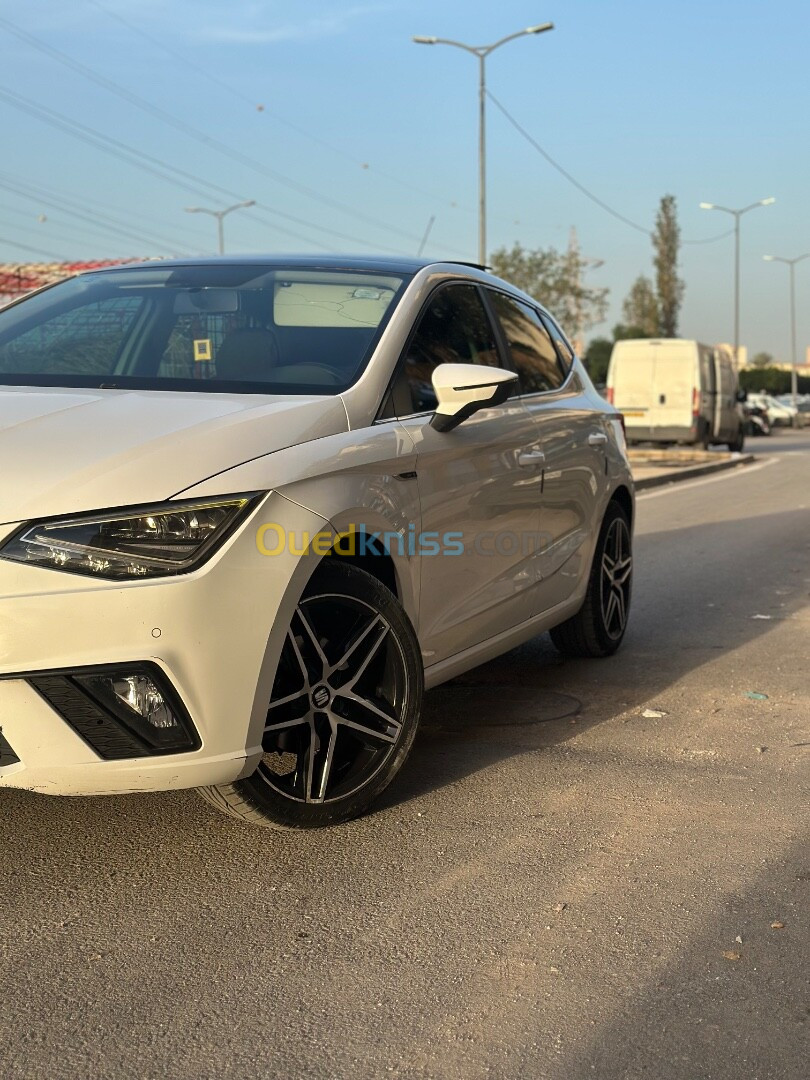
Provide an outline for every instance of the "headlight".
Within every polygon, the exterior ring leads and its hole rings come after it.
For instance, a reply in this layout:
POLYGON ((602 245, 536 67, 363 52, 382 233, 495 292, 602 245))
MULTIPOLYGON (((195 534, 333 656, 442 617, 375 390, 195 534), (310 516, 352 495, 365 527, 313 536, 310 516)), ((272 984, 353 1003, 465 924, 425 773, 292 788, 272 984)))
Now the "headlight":
POLYGON ((110 579, 146 578, 182 573, 194 569, 208 557, 247 515, 260 497, 259 492, 206 501, 166 503, 157 506, 131 508, 115 513, 89 515, 27 524, 0 547, 0 558, 70 572, 110 579))

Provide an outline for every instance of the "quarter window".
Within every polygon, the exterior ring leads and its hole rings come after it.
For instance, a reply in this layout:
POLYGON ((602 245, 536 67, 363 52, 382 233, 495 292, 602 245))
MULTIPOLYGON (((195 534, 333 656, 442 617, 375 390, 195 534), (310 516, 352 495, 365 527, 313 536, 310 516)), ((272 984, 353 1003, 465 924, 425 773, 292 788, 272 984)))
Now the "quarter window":
POLYGON ((566 369, 570 368, 574 358, 574 351, 564 334, 554 319, 546 313, 543 320, 549 329, 553 340, 559 355, 566 369))
POLYGON ((433 372, 441 363, 468 363, 494 367, 499 367, 498 351, 491 324, 476 287, 465 285, 452 285, 439 290, 421 316, 416 332, 407 349, 404 361, 404 372, 408 387, 411 411, 416 413, 435 409, 438 404, 431 380, 433 372))
POLYGON ((550 335, 536 312, 529 305, 498 292, 490 291, 489 295, 493 303, 505 336, 513 365, 520 378, 522 393, 528 394, 553 390, 562 385, 565 375, 550 335))

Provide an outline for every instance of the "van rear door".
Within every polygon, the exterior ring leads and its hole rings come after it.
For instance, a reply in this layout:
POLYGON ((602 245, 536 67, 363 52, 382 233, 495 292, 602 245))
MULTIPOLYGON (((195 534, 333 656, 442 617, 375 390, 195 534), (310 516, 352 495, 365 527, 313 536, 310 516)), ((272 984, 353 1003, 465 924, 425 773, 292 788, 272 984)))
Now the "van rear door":
POLYGON ((695 347, 689 343, 659 344, 655 348, 652 401, 650 414, 656 437, 664 439, 688 439, 693 425, 694 392, 698 385, 697 357, 695 347))
POLYGON ((612 365, 612 378, 613 404, 624 414, 626 427, 637 438, 650 437, 650 422, 649 415, 653 389, 654 351, 652 347, 641 348, 635 345, 618 349, 615 361, 612 365))

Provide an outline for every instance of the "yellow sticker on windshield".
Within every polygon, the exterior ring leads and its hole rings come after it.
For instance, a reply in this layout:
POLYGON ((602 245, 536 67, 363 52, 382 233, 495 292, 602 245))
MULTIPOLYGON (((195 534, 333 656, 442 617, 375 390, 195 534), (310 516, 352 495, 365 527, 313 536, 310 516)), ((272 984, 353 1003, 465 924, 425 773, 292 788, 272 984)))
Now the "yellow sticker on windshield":
POLYGON ((212 360, 212 344, 210 339, 196 339, 193 341, 194 357, 194 362, 203 362, 212 360))

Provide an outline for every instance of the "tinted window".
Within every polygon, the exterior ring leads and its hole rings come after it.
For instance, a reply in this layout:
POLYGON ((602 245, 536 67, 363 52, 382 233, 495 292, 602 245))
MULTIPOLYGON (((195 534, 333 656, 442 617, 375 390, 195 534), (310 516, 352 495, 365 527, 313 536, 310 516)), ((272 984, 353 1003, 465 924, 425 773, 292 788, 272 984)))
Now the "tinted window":
POLYGON ((103 386, 289 394, 304 393, 336 394, 350 386, 360 374, 405 285, 404 277, 372 272, 214 264, 172 268, 155 266, 90 274, 66 281, 0 312, 0 383, 67 386, 103 386))
POLYGON ((0 346, 0 372, 24 372, 36 375, 79 373, 88 375, 106 374, 115 362, 142 302, 139 296, 118 296, 95 300, 56 313, 49 319, 38 321, 0 346))
POLYGON ((488 294, 492 300, 509 347, 512 363, 520 378, 522 392, 527 394, 551 390, 561 386, 565 376, 550 336, 537 313, 530 306, 505 295, 492 291, 488 294))
POLYGON ((410 393, 411 411, 420 412, 435 409, 437 402, 431 379, 434 369, 441 363, 469 363, 495 367, 499 366, 497 348, 489 318, 476 288, 468 285, 451 285, 440 290, 434 297, 421 317, 405 356, 404 370, 410 393))
POLYGON ((547 315, 544 315, 543 320, 550 332, 558 353, 567 371, 574 359, 574 352, 572 347, 554 319, 547 315))

